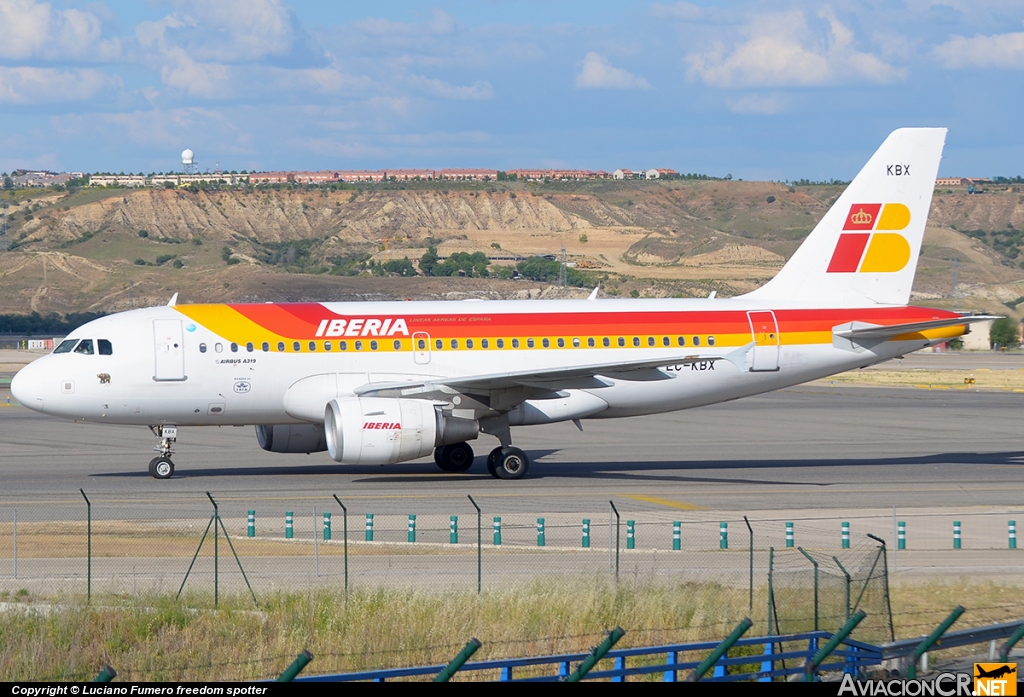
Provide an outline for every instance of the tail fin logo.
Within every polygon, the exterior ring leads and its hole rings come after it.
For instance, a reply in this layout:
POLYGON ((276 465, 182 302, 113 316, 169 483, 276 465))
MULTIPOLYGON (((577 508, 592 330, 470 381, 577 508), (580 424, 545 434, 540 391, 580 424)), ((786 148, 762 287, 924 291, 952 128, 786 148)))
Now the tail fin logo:
POLYGON ((905 229, 909 224, 911 216, 908 208, 904 204, 894 203, 876 204, 855 204, 851 206, 826 273, 895 273, 906 267, 911 255, 910 245, 904 236, 893 231, 905 229))

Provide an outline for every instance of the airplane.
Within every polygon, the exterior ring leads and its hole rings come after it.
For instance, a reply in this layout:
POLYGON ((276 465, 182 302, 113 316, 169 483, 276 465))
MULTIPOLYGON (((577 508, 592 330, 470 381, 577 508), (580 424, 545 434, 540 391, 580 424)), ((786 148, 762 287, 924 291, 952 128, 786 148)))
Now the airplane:
POLYGON ((157 479, 170 479, 179 426, 254 425, 259 447, 275 453, 327 453, 337 464, 386 465, 431 456, 443 472, 465 472, 476 460, 468 442, 488 433, 500 441, 485 459, 490 475, 514 481, 529 473, 530 457, 512 444, 511 427, 571 421, 582 430, 582 421, 672 412, 760 394, 884 361, 967 334, 971 322, 991 318, 908 305, 946 131, 940 128, 905 128, 892 132, 776 276, 760 288, 735 298, 665 299, 597 299, 597 289, 588 299, 437 302, 350 302, 238 304, 176 304, 122 312, 92 321, 72 331, 53 351, 17 372, 10 391, 24 406, 44 414, 88 422, 147 425, 159 440, 148 472, 157 479))

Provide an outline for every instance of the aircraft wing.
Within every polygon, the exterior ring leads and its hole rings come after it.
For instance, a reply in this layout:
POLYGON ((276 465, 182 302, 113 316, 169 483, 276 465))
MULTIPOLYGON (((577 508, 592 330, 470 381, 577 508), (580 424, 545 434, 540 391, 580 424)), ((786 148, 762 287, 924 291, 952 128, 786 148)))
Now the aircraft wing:
POLYGON ((685 365, 709 361, 726 360, 745 370, 745 355, 754 344, 752 343, 722 355, 683 355, 640 360, 599 363, 589 365, 504 372, 461 377, 441 378, 419 382, 383 383, 369 383, 355 389, 357 395, 383 396, 388 393, 398 396, 425 396, 430 393, 487 393, 525 388, 548 391, 555 390, 607 386, 611 384, 604 378, 617 378, 635 380, 655 380, 672 379, 669 375, 657 369, 671 365, 685 365))
POLYGON ((996 316, 971 315, 955 318, 948 318, 893 325, 880 325, 862 322, 851 322, 833 328, 833 335, 852 340, 864 339, 885 340, 906 334, 947 327, 962 325, 982 321, 1000 319, 996 316))

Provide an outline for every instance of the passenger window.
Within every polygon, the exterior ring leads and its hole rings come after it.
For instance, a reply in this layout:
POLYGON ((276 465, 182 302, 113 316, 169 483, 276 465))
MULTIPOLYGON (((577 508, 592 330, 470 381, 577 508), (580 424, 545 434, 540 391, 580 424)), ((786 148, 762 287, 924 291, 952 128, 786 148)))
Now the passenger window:
MULTIPOLYGON (((324 341, 324 351, 329 352, 332 350, 332 342, 328 341, 324 341)), ((340 350, 346 350, 346 342, 342 341, 338 343, 340 350)))
POLYGON ((458 340, 454 339, 450 340, 450 347, 453 349, 457 349, 459 345, 458 340))
POLYGON ((77 339, 68 339, 61 342, 53 352, 54 354, 61 353, 66 353, 71 351, 74 347, 78 341, 77 339))
MULTIPOLYGON (((558 338, 557 343, 558 347, 560 348, 564 348, 565 344, 564 339, 562 338, 558 338)), ((578 347, 579 343, 580 342, 576 338, 575 342, 578 347)))
POLYGON ((513 338, 512 341, 512 347, 515 348, 519 348, 520 346, 520 342, 518 338, 513 338))
POLYGON ((633 337, 632 343, 634 347, 639 347, 640 345, 640 341, 639 337, 633 337))
POLYGON ((354 347, 356 351, 361 351, 362 349, 362 341, 358 340, 354 342, 354 347))
POLYGON ((542 341, 542 345, 545 349, 550 347, 550 342, 548 338, 543 338, 542 341))
POLYGON ((700 339, 698 336, 694 336, 692 341, 694 346, 700 346, 700 339))
POLYGON ((663 345, 667 347, 671 345, 670 339, 668 336, 664 336, 662 341, 663 345))
POLYGON ((527 347, 529 348, 533 348, 535 347, 535 343, 533 338, 528 338, 527 341, 527 347))
POLYGON ((216 342, 214 348, 216 353, 221 353, 223 350, 223 346, 219 341, 217 344, 216 342))
POLYGON ((677 337, 677 342, 680 347, 685 346, 685 339, 682 335, 677 337))
POLYGON ((79 354, 88 355, 94 355, 94 349, 92 340, 82 340, 75 349, 74 352, 79 354))
POLYGON ((481 346, 484 350, 485 349, 489 348, 489 340, 485 338, 481 340, 481 346))
POLYGON ((285 346, 284 342, 278 342, 277 347, 277 351, 280 352, 284 352, 285 350, 285 346))
MULTIPOLYGON (((591 337, 587 339, 588 347, 592 348, 596 346, 595 338, 591 337)), ((578 346, 578 340, 574 340, 574 346, 578 346)))
POLYGON ((230 344, 230 348, 232 352, 238 352, 239 348, 238 344, 233 342, 230 344))
POLYGON ((247 342, 246 345, 246 349, 249 353, 254 351, 254 344, 251 342, 247 342))
POLYGON ((311 341, 309 342, 308 343, 308 350, 312 352, 316 350, 316 343, 315 341, 311 341))
POLYGON ((471 339, 467 339, 466 342, 466 348, 471 350, 474 346, 474 341, 471 339))
MULTIPOLYGON (((347 351, 348 346, 346 341, 339 341, 339 351, 347 351)), ((325 342, 325 350, 330 352, 331 348, 331 342, 325 342)))
POLYGON ((301 350, 301 346, 300 342, 296 341, 293 344, 293 351, 296 352, 300 352, 301 350))
POLYGON ((715 344, 715 339, 713 336, 709 336, 708 339, 708 345, 710 346, 714 346, 715 344))
POLYGON ((270 348, 270 346, 268 342, 262 342, 261 347, 262 351, 265 352, 269 352, 270 348))
POLYGON ((501 349, 504 348, 504 340, 500 338, 496 340, 496 344, 497 348, 501 349))
POLYGON ((605 348, 610 346, 610 338, 605 336, 602 340, 602 344, 605 348))
MULTIPOLYGON (((97 341, 98 351, 99 355, 112 355, 112 343, 108 340, 101 339, 97 341)), ((202 351, 205 352, 205 343, 202 346, 202 351)))
POLYGON ((436 340, 435 341, 435 348, 439 350, 443 348, 443 341, 439 339, 438 339, 436 340))
POLYGON ((573 338, 572 343, 574 348, 579 348, 581 344, 580 343, 580 339, 578 338, 573 338))
POLYGON ((378 350, 378 342, 375 340, 371 340, 370 345, 370 349, 374 351, 378 350))
POLYGON ((624 347, 625 345, 625 341, 624 337, 619 337, 617 342, 619 347, 624 347))
POLYGON ((427 349, 426 348, 426 343, 424 339, 419 339, 417 343, 417 345, 418 349, 423 350, 427 349))
POLYGON ((395 351, 397 351, 401 350, 401 341, 396 339, 393 343, 393 347, 395 351))
POLYGON ((199 349, 200 353, 206 353, 207 351, 207 346, 204 342, 199 344, 199 349))
POLYGON ((648 346, 652 347, 655 346, 655 339, 653 336, 649 336, 648 339, 648 346))

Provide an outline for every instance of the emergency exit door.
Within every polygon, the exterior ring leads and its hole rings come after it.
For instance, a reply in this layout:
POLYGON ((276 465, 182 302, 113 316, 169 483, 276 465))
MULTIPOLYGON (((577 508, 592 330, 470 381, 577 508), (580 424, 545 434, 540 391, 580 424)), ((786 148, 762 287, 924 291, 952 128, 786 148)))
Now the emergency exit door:
POLYGON ((430 335, 424 332, 415 332, 412 336, 415 363, 424 365, 430 363, 430 335))
POLYGON ((154 381, 181 381, 185 379, 182 321, 175 319, 158 319, 153 321, 155 357, 155 364, 154 381))
POLYGON ((779 370, 779 350, 780 342, 777 322, 774 313, 770 311, 753 311, 747 313, 754 343, 752 350, 752 358, 749 370, 752 372, 775 371, 779 370))

